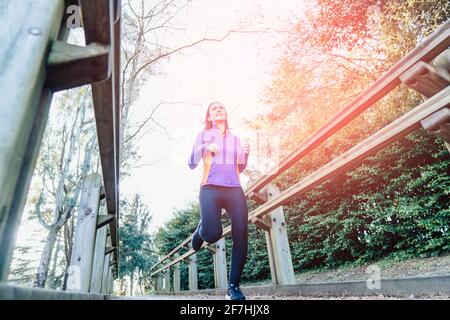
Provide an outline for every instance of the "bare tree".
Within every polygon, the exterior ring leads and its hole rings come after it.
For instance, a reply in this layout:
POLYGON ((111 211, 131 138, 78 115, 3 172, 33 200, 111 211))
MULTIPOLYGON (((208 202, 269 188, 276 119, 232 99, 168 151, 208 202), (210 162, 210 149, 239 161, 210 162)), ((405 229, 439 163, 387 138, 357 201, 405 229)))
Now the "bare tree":
POLYGON ((123 27, 122 36, 122 63, 121 86, 121 126, 120 130, 121 154, 121 173, 126 175, 131 168, 131 163, 139 159, 137 148, 135 143, 143 133, 145 127, 152 124, 167 132, 166 128, 155 119, 155 112, 165 104, 190 103, 185 101, 160 101, 150 108, 150 112, 137 123, 132 125, 130 121, 130 116, 133 104, 137 98, 142 86, 151 74, 155 72, 155 68, 158 64, 174 55, 199 46, 203 43, 210 42, 222 42, 233 34, 258 33, 267 33, 267 30, 245 30, 241 25, 229 30, 219 37, 211 37, 206 34, 207 28, 205 26, 205 34, 200 39, 190 40, 174 48, 168 47, 164 42, 165 36, 178 34, 186 31, 183 27, 175 26, 176 17, 182 13, 192 1, 188 0, 163 0, 152 3, 142 0, 130 1, 123 1, 122 12, 123 27))
MULTIPOLYGON (((48 232, 46 239, 39 266, 35 277, 34 286, 39 287, 44 287, 46 282, 54 246, 60 230, 71 216, 80 193, 81 184, 89 168, 85 163, 90 162, 94 140, 91 136, 87 144, 87 153, 84 154, 85 162, 81 170, 74 177, 72 171, 72 162, 74 158, 74 154, 81 143, 82 133, 86 128, 86 110, 90 102, 90 96, 86 90, 82 89, 83 92, 78 101, 69 101, 68 104, 78 104, 75 114, 74 119, 67 117, 60 134, 60 139, 57 144, 51 147, 44 146, 40 156, 42 170, 37 169, 42 181, 42 188, 38 200, 35 205, 35 211, 40 223, 48 232), (53 210, 46 203, 53 203, 53 210), (56 165, 57 170, 53 169, 56 165)), ((66 244, 71 241, 68 237, 66 244)), ((55 134, 55 132, 49 132, 49 134, 55 134)), ((66 110, 70 113, 70 108, 66 110)))

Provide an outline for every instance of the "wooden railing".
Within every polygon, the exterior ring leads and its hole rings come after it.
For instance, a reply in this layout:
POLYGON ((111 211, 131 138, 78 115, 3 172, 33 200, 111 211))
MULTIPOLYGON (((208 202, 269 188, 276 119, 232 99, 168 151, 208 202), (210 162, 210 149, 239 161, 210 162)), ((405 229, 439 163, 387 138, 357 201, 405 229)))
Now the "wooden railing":
MULTIPOLYGON (((340 111, 330 120, 288 155, 275 167, 249 187, 245 192, 247 197, 256 201, 260 206, 250 213, 248 220, 266 232, 266 241, 273 284, 293 284, 295 281, 282 207, 326 180, 342 172, 395 141, 422 126, 443 139, 450 151, 450 75, 450 19, 425 39, 413 50, 391 68, 367 89, 340 111), (422 94, 425 101, 387 126, 287 189, 280 192, 271 182, 317 147, 382 98, 401 83, 404 83, 422 94), (434 58, 434 65, 430 64, 434 58)), ((189 282, 191 291, 197 289, 196 278, 195 251, 187 247, 191 238, 187 238, 152 267, 152 277, 158 276, 155 281, 157 290, 162 290, 162 281, 161 272, 165 272, 166 281, 165 290, 170 290, 170 267, 179 265, 182 261, 189 262, 190 266, 189 282), (185 247, 188 251, 182 254, 177 253, 185 247), (162 264, 176 254, 176 257, 164 265, 162 264)), ((216 278, 226 271, 226 267, 219 270, 215 263, 215 274, 216 278)), ((224 228, 222 237, 229 235, 231 231, 231 226, 224 228)), ((174 290, 180 290, 178 285, 174 290)))
POLYGON ((120 108, 119 104, 121 0, 61 0, 57 1, 39 0, 4 0, 0 16, 3 26, 0 31, 0 131, 0 282, 7 280, 16 236, 35 165, 54 92, 91 84, 102 170, 102 176, 94 174, 85 177, 80 199, 75 236, 69 270, 68 289, 85 292, 111 293, 113 277, 117 277, 118 264, 119 164, 119 134, 120 108), (81 19, 84 30, 86 47, 67 44, 69 12, 81 19), (102 215, 99 211, 101 199, 105 199, 107 212, 102 215), (66 10, 75 7, 75 11, 66 10))

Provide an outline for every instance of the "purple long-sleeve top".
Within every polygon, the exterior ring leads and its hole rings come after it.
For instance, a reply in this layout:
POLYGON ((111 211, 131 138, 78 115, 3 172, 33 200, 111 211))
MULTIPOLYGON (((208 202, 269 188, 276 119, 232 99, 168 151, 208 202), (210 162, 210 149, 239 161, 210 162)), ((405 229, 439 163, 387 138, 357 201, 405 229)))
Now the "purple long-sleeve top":
POLYGON ((239 175, 246 167, 248 159, 248 154, 242 150, 240 139, 236 136, 231 134, 229 130, 223 135, 219 129, 213 126, 213 128, 204 130, 198 134, 194 143, 191 154, 188 161, 188 165, 192 169, 196 168, 200 161, 203 160, 203 176, 201 181, 201 185, 215 185, 231 187, 236 187, 241 186, 240 182, 239 175), (218 147, 217 152, 212 153, 205 147, 211 143, 215 143, 218 147))

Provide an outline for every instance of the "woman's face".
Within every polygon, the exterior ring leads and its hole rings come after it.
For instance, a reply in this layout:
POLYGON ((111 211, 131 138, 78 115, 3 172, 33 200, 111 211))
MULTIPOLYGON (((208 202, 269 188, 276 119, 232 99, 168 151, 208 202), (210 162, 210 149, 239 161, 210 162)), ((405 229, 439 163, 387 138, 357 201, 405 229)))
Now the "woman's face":
POLYGON ((209 108, 208 120, 214 122, 227 120, 227 116, 225 108, 222 103, 213 103, 209 108))

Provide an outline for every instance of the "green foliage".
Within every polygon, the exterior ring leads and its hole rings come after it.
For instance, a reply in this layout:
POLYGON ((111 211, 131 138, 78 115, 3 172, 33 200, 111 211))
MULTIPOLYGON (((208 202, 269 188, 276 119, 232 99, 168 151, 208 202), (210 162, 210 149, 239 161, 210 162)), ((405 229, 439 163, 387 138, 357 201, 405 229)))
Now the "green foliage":
MULTIPOLYGON (((290 223, 288 228, 295 270, 333 267, 351 262, 366 262, 386 256, 403 257, 434 255, 449 252, 448 230, 450 222, 449 217, 448 153, 441 141, 422 131, 409 136, 367 160, 361 165, 322 184, 285 209, 290 223)), ((281 146, 283 154, 287 154, 390 67, 448 18, 449 4, 438 1, 348 1, 322 0, 297 24, 285 56, 280 60, 279 71, 267 91, 266 102, 273 105, 272 112, 259 119, 256 124, 286 132, 281 146), (381 11, 379 30, 371 30, 365 23, 367 10, 374 5, 381 11)), ((282 175, 277 182, 281 189, 287 188, 391 122, 421 102, 420 96, 404 87, 398 87, 282 175)))
POLYGON ((153 252, 152 241, 148 228, 151 218, 150 212, 137 193, 131 201, 121 200, 121 222, 119 226, 120 253, 119 270, 119 276, 122 278, 126 276, 132 276, 136 273, 142 278, 148 279, 151 266, 156 262, 156 257, 153 252))
POLYGON ((450 158, 443 144, 424 132, 411 135, 368 159, 361 165, 346 173, 346 180, 339 177, 325 183, 308 193, 302 201, 297 202, 286 209, 290 226, 290 236, 294 266, 297 271, 313 268, 334 267, 350 262, 369 262, 389 255, 407 257, 427 256, 448 253, 450 249, 448 234, 450 225, 450 199, 448 195, 450 191, 450 177, 448 173, 450 158), (427 154, 422 153, 426 147, 427 154))

